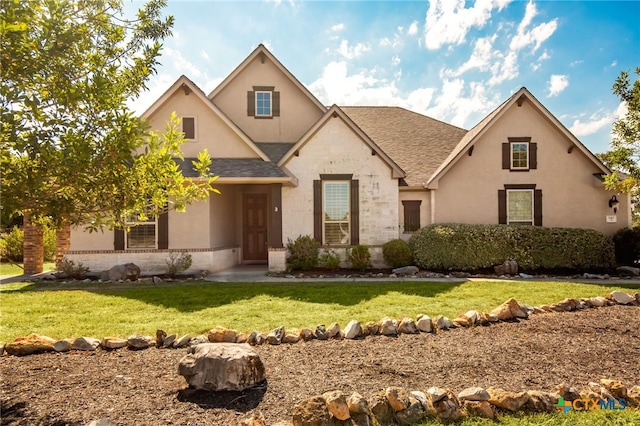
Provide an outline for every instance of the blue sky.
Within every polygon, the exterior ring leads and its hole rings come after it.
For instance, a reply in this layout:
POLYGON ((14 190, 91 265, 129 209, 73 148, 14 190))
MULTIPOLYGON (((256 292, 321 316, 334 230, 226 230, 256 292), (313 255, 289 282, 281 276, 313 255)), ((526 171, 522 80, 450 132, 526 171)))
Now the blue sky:
MULTIPOLYGON (((525 86, 593 152, 605 152, 609 145, 611 124, 618 114, 624 114, 624 107, 612 93, 611 87, 621 70, 633 70, 640 65, 640 1, 527 1, 505 0, 355 1, 310 1, 288 0, 248 1, 188 1, 170 0, 165 13, 175 16, 173 36, 165 42, 158 72, 148 84, 149 88, 134 104, 137 112, 142 112, 183 73, 208 93, 242 61, 261 42, 305 85, 326 105, 389 105, 400 106, 469 129, 520 87, 525 86)), ((140 7, 142 3, 135 0, 130 7, 140 7)))

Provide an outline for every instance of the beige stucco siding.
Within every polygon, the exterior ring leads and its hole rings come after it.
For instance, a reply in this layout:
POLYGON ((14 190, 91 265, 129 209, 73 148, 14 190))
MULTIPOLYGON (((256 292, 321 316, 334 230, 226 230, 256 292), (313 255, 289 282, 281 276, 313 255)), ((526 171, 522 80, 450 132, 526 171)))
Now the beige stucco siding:
POLYGON ((210 225, 209 214, 210 204, 209 200, 204 200, 188 205, 185 212, 170 211, 168 219, 169 225, 169 249, 198 248, 210 248, 209 243, 210 225))
POLYGON ((339 118, 332 118, 299 150, 299 156, 292 157, 285 166, 299 179, 298 187, 282 187, 283 240, 286 244, 288 238, 294 240, 300 235, 313 235, 313 180, 320 180, 320 174, 353 174, 352 179, 359 179, 360 244, 377 245, 398 237, 398 180, 391 177, 391 168, 377 156, 371 155, 371 149, 339 118))
POLYGON ((212 101, 255 142, 296 142, 324 113, 284 74, 269 59, 265 58, 263 64, 258 56, 250 63, 222 90, 217 95, 212 101), (280 116, 271 118, 257 118, 247 115, 247 92, 252 91, 254 86, 273 86, 275 91, 280 92, 280 116))
POLYGON ((227 247, 236 245, 236 228, 241 225, 241 216, 236 217, 236 207, 237 191, 235 185, 221 185, 217 188, 222 192, 219 194, 212 194, 210 198, 210 221, 211 225, 210 240, 211 247, 227 247))
POLYGON ((71 227, 71 235, 70 250, 114 250, 114 231, 106 229, 91 233, 83 226, 71 227))
POLYGON ((413 190, 401 190, 399 193, 399 201, 398 205, 399 213, 399 223, 400 238, 407 240, 411 237, 412 233, 403 233, 404 225, 404 206, 401 201, 421 201, 420 208, 420 227, 428 226, 431 222, 431 212, 430 191, 425 189, 419 190, 411 189, 413 190))
POLYGON ((186 140, 182 147, 184 157, 196 157, 198 153, 206 148, 210 156, 216 158, 257 158, 258 154, 248 146, 246 142, 235 132, 194 93, 185 94, 184 90, 176 90, 148 119, 153 129, 160 131, 164 130, 172 112, 176 112, 178 117, 195 117, 195 140, 186 140))
POLYGON ((607 203, 612 194, 604 190, 601 183, 592 175, 600 171, 588 157, 576 147, 569 153, 570 142, 547 118, 532 107, 530 102, 524 102, 521 107, 514 105, 476 141, 471 157, 465 153, 439 181, 435 196, 435 222, 498 223, 498 189, 504 189, 504 184, 535 184, 537 189, 542 190, 543 226, 554 227, 576 227, 591 228, 609 234, 628 224, 627 207, 623 204, 618 212, 617 223, 606 223, 606 216, 613 214, 607 203), (531 142, 537 143, 537 169, 524 172, 515 172, 502 169, 501 145, 508 142, 508 137, 531 137, 531 142))

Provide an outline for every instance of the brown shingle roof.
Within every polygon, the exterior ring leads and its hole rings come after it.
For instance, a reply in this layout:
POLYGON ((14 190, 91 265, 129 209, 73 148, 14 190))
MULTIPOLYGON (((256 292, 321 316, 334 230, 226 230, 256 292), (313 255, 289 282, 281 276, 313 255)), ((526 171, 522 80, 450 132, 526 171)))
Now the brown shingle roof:
POLYGON ((340 107, 344 112, 387 154, 406 172, 406 181, 409 186, 423 186, 465 135, 467 131, 463 129, 405 109, 398 107, 340 107))

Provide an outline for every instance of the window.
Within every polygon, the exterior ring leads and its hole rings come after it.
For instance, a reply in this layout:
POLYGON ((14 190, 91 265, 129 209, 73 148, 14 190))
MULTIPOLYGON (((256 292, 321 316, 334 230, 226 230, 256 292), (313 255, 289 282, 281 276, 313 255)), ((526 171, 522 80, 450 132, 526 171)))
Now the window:
POLYGON ((126 232, 126 249, 153 249, 157 248, 157 241, 156 237, 157 233, 157 222, 156 218, 151 219, 151 218, 142 220, 138 217, 134 216, 129 219, 126 224, 130 227, 128 232, 126 232))
POLYGON ((314 202, 314 238, 322 244, 339 245, 355 245, 359 243, 359 181, 352 179, 352 174, 321 174, 321 180, 315 180, 313 184, 314 202))
POLYGON ((184 138, 187 139, 195 140, 196 139, 195 134, 195 118, 193 117, 183 117, 182 120, 182 130, 184 134, 184 138))
POLYGON ((404 232, 409 233, 417 231, 420 229, 420 209, 421 201, 419 200, 414 201, 410 200, 403 200, 402 203, 404 207, 404 232))
POLYGON ((507 190, 507 224, 514 224, 533 225, 533 190, 507 190))
POLYGON ((247 114, 256 118, 264 118, 268 119, 280 116, 280 92, 274 90, 274 86, 253 86, 253 90, 247 92, 247 114))
POLYGON ((498 190, 498 214, 499 218, 498 223, 502 224, 542 226, 542 190, 536 189, 536 185, 526 184, 509 184, 504 186, 504 190, 498 190))
POLYGON ((508 137, 509 143, 502 143, 502 168, 507 170, 516 171, 528 171, 532 169, 537 169, 537 143, 531 141, 531 137, 508 137))
POLYGON ((349 182, 345 181, 324 181, 323 184, 323 242, 326 244, 339 244, 346 245, 350 244, 350 221, 349 182))
POLYGON ((271 98, 272 92, 257 91, 255 97, 256 107, 255 105, 256 116, 271 116, 271 107, 272 103, 271 98))

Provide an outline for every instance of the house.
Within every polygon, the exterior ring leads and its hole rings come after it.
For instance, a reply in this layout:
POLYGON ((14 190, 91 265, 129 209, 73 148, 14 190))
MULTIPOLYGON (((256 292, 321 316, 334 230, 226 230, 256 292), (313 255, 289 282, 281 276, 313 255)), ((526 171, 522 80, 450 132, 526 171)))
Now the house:
POLYGON ((381 245, 394 238, 409 238, 412 232, 428 224, 450 222, 591 228, 610 235, 631 223, 630 197, 604 190, 602 176, 610 171, 525 88, 520 89, 469 131, 398 107, 326 107, 262 45, 258 47, 208 95, 183 75, 143 114, 153 128, 162 129, 173 110, 181 119, 186 142, 183 146, 185 161, 180 164, 185 175, 195 177, 190 161, 206 147, 212 156, 212 173, 220 176, 215 185, 222 193, 189 206, 186 213, 171 212, 129 230, 89 234, 81 227, 72 228, 69 257, 96 271, 131 261, 141 266, 144 272, 163 271, 169 251, 190 252, 194 270, 218 271, 240 263, 268 263, 270 270, 284 270, 286 259, 286 242, 308 234, 345 256, 347 247, 363 243, 372 249, 374 264, 382 264, 381 245))

